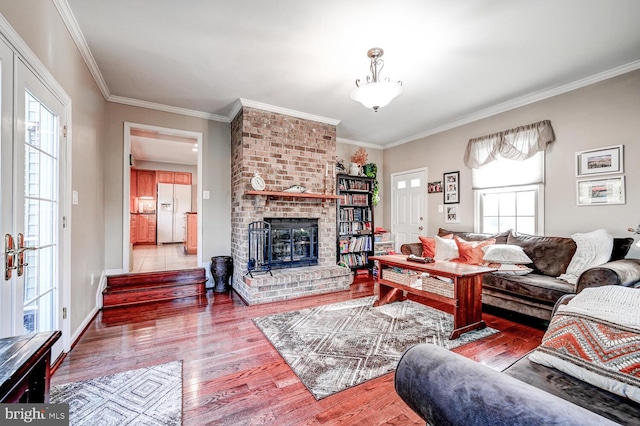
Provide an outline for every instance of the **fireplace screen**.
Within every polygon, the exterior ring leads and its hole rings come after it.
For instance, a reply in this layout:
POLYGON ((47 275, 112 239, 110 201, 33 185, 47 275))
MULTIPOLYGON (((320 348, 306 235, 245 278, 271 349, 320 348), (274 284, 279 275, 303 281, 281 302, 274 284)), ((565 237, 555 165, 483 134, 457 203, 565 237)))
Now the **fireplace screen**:
POLYGON ((271 264, 273 269, 282 268, 286 268, 316 265, 318 262, 318 223, 317 219, 265 219, 265 221, 271 224, 271 264))

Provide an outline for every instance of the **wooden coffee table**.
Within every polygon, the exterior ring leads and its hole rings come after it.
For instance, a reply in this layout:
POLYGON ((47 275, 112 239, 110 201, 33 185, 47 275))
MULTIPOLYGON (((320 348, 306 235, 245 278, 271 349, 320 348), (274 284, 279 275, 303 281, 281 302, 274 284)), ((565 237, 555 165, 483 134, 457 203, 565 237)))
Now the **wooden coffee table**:
MULTIPOLYGON (((402 255, 370 256, 373 261, 378 261, 380 265, 380 272, 376 286, 378 287, 378 300, 374 306, 379 306, 392 302, 406 300, 405 292, 417 295, 453 306, 454 328, 449 338, 456 339, 463 333, 474 330, 485 328, 486 324, 482 319, 482 275, 496 270, 495 268, 491 268, 454 262, 440 261, 425 264, 405 260, 408 256, 402 255), (418 286, 412 286, 408 283, 401 283, 385 279, 385 271, 382 266, 393 266, 408 270, 415 271, 419 274, 426 273, 452 279, 451 288, 447 289, 447 284, 432 277, 418 286)), ((390 279, 392 274, 388 274, 390 279)))

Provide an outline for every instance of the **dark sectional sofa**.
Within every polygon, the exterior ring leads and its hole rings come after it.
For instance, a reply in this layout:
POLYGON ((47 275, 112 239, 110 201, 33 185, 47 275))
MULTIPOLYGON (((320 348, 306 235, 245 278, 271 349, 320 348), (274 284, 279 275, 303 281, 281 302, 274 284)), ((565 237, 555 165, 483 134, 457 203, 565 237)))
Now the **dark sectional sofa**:
MULTIPOLYGON (((549 321, 555 303, 565 294, 575 294, 585 288, 606 285, 634 286, 640 282, 640 259, 624 259, 634 241, 633 238, 614 238, 613 250, 609 262, 586 270, 580 276, 576 285, 557 278, 565 272, 577 248, 573 238, 528 235, 509 231, 498 234, 487 234, 453 231, 440 228, 438 234, 442 237, 449 234, 456 235, 467 241, 481 241, 491 238, 496 238, 496 244, 518 244, 533 262, 533 272, 526 275, 509 275, 489 274, 483 275, 483 304, 500 308, 549 321)), ((418 242, 401 245, 401 253, 408 255, 412 254, 422 256, 422 244, 418 242)))
MULTIPOLYGON (((625 425, 640 425, 640 404, 592 385, 556 369, 537 364, 524 356, 501 373, 443 348, 430 344, 421 344, 408 349, 400 360, 395 373, 395 388, 399 396, 430 425, 491 426, 505 426, 574 425, 578 426, 620 424, 625 425)), ((559 303, 564 303, 574 295, 563 296, 559 303)))

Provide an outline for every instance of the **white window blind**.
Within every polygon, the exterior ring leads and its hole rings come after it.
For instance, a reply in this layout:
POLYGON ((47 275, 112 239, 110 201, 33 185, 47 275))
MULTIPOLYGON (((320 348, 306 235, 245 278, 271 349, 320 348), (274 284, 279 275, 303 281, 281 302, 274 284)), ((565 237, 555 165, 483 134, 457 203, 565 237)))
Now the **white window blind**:
POLYGON ((499 156, 496 160, 479 167, 472 169, 472 189, 478 189, 495 188, 537 184, 544 184, 544 151, 540 151, 530 158, 523 161, 505 159, 499 156))

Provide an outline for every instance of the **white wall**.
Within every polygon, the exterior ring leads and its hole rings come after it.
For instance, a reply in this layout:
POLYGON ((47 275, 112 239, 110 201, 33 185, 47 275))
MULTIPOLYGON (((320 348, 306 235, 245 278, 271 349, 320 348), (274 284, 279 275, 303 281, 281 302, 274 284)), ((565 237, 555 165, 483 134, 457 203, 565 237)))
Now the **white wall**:
MULTIPOLYGON (((569 236, 573 233, 603 228, 616 237, 634 236, 626 229, 640 225, 640 170, 636 163, 640 155, 640 71, 634 71, 620 76, 481 120, 444 132, 384 150, 384 187, 389 189, 389 177, 391 173, 428 166, 430 181, 441 180, 443 172, 460 171, 461 200, 460 205, 461 224, 445 224, 443 214, 437 212, 438 205, 442 203, 442 193, 428 195, 428 235, 434 235, 440 227, 456 230, 472 230, 474 225, 473 216, 473 194, 471 188, 471 172, 463 165, 463 154, 469 139, 489 134, 546 119, 550 119, 557 139, 547 151, 546 159, 545 234, 553 236, 569 236), (575 152, 619 144, 624 145, 625 158, 624 171, 626 178, 626 205, 576 206, 575 152)), ((385 217, 390 218, 390 199, 384 198, 385 217)), ((640 249, 633 248, 628 257, 640 258, 640 249)))

